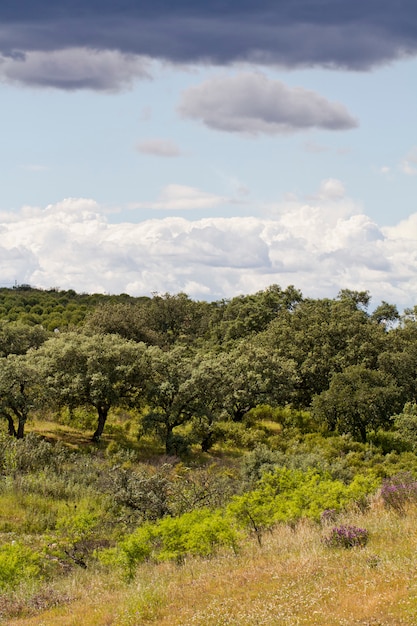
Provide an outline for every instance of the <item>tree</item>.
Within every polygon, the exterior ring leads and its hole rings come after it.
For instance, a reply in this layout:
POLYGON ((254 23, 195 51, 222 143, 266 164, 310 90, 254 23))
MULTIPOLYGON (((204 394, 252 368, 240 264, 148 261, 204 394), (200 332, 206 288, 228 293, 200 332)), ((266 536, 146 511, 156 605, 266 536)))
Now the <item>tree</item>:
POLYGON ((386 301, 382 301, 380 305, 374 310, 371 316, 371 319, 379 324, 381 324, 387 329, 392 328, 395 323, 400 319, 400 315, 396 306, 388 303, 386 301))
POLYGON ((126 340, 117 335, 99 334, 90 335, 74 332, 61 334, 47 341, 40 350, 39 356, 44 374, 47 393, 57 406, 67 406, 71 408, 84 405, 90 405, 96 409, 98 416, 97 427, 92 438, 96 443, 101 438, 110 408, 119 405, 125 405, 138 401, 147 377, 146 345, 126 340))
POLYGON ((147 311, 148 299, 140 303, 120 302, 112 302, 104 303, 92 311, 87 317, 85 323, 86 329, 96 333, 117 334, 124 338, 153 345, 163 341, 156 331, 149 327, 149 323, 147 311))
POLYGON ((167 454, 175 454, 186 443, 182 438, 174 435, 174 429, 191 420, 197 395, 197 390, 192 381, 193 363, 193 356, 185 346, 176 346, 168 350, 163 350, 157 347, 151 347, 147 350, 150 361, 150 374, 147 386, 146 396, 149 412, 145 415, 143 423, 145 430, 153 431, 162 439, 167 454))
POLYGON ((417 403, 407 402, 400 414, 394 416, 394 424, 400 439, 415 452, 417 449, 417 403))
POLYGON ((329 430, 341 433, 349 433, 363 442, 367 440, 367 433, 371 430, 387 426, 390 422, 391 417, 399 407, 400 397, 399 390, 392 377, 380 371, 368 369, 361 365, 349 366, 344 372, 335 374, 332 378, 329 389, 316 396, 313 400, 312 407, 313 416, 320 422, 325 423, 329 430))
POLYGON ((239 344, 232 350, 219 356, 218 363, 222 373, 222 380, 221 391, 224 410, 233 421, 241 421, 248 412, 259 404, 269 404, 273 406, 286 404, 291 401, 294 386, 298 379, 294 362, 284 357, 280 356, 272 349, 253 342, 246 341, 239 344))
POLYGON ((367 310, 371 297, 369 291, 359 291, 347 289, 343 289, 339 291, 338 298, 340 300, 350 304, 353 309, 360 309, 367 310))
POLYGON ((236 341, 263 331, 267 328, 269 323, 286 311, 292 311, 302 299, 302 294, 291 285, 286 290, 282 290, 280 286, 275 284, 252 295, 240 295, 221 303, 217 303, 216 314, 213 318, 212 327, 212 337, 216 343, 223 344, 236 341))
POLYGON ((378 365, 380 369, 393 377, 401 390, 401 400, 403 405, 407 402, 417 402, 417 323, 412 312, 408 310, 402 318, 398 326, 386 333, 386 340, 384 348, 380 353, 378 359, 378 365))
POLYGON ((49 335, 41 325, 32 326, 18 322, 10 322, 0 321, 0 355, 5 357, 11 354, 25 354, 31 348, 37 348, 45 342, 49 335))
POLYGON ((366 312, 359 305, 367 302, 368 294, 360 292, 356 295, 349 292, 344 294, 337 300, 324 299, 318 300, 307 299, 297 305, 294 311, 284 313, 271 323, 268 329, 259 339, 267 346, 273 347, 280 356, 295 361, 300 380, 296 386, 295 402, 299 406, 307 408, 310 404, 313 396, 319 394, 328 388, 333 375, 352 365, 360 365, 372 369, 377 368, 378 356, 387 341, 387 334, 383 326, 373 323, 366 312))
POLYGON ((8 357, 0 359, 0 413, 7 421, 9 434, 20 439, 23 438, 25 425, 31 410, 38 406, 39 392, 39 375, 33 355, 9 355, 8 357), (17 420, 17 428, 14 421, 17 420))
POLYGON ((161 339, 160 345, 167 347, 171 346, 177 343, 190 344, 203 337, 207 331, 211 309, 211 305, 206 302, 200 302, 191 300, 187 294, 181 292, 174 295, 167 293, 162 295, 157 293, 154 294, 146 309, 147 322, 150 329, 156 333, 161 339))
POLYGON ((195 357, 192 373, 192 386, 196 392, 192 402, 193 406, 192 432, 194 440, 200 444, 203 452, 208 452, 214 444, 219 436, 217 424, 224 413, 225 395, 229 392, 225 376, 229 373, 225 369, 225 362, 222 354, 202 352, 195 357))

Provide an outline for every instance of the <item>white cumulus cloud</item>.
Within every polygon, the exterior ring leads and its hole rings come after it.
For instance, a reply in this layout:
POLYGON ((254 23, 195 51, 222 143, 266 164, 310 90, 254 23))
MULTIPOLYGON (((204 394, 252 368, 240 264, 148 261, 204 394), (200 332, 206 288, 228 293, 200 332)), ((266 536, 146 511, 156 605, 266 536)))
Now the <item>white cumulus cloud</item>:
POLYGON ((256 291, 276 282, 284 287, 292 283, 308 297, 334 297, 341 288, 370 290, 375 305, 383 299, 402 307, 415 305, 417 289, 417 213, 394 226, 381 228, 346 197, 341 197, 342 189, 335 183, 324 182, 319 191, 308 204, 294 199, 266 218, 251 217, 209 218, 191 220, 175 216, 138 222, 110 223, 99 205, 88 199, 68 199, 45 208, 25 207, 17 213, 0 214, 0 268, 4 284, 26 283, 45 288, 55 286, 85 292, 126 292, 136 295, 149 295, 155 291, 176 293, 183 290, 194 298, 217 299, 256 291), (332 192, 324 199, 319 199, 323 189, 332 192))
POLYGON ((415 147, 409 151, 405 158, 401 161, 400 165, 400 169, 404 174, 413 176, 417 174, 417 147, 415 147))

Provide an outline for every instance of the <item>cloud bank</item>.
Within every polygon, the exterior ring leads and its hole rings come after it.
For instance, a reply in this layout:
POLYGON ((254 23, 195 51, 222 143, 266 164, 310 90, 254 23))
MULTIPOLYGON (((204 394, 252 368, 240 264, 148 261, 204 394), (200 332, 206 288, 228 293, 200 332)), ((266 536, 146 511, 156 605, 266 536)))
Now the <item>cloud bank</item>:
POLYGON ((206 126, 218 130, 254 135, 263 134, 285 134, 313 128, 320 128, 328 130, 344 130, 356 127, 357 123, 342 104, 330 102, 318 94, 300 87, 291 88, 277 80, 271 80, 261 73, 243 73, 230 77, 219 77, 211 78, 199 85, 187 89, 183 94, 179 109, 182 116, 202 121, 206 126))
MULTIPOLYGON (((18 73, 21 81, 43 85, 45 61, 32 55, 38 52, 51 52, 72 50, 112 51, 121 53, 126 72, 130 75, 131 55, 188 64, 207 63, 222 65, 241 62, 290 67, 311 67, 315 66, 363 70, 401 58, 417 54, 417 26, 415 0, 401 0, 400 5, 392 0, 278 0, 239 0, 202 2, 186 0, 152 0, 86 0, 82 2, 71 0, 21 0, 17 2, 3 2, 0 6, 0 51, 4 56, 20 61, 20 69, 13 63, 5 77, 18 73)), ((53 71, 46 81, 59 87, 67 84, 66 78, 53 71)), ((79 66, 84 81, 88 81, 88 54, 79 66)), ((91 77, 91 87, 101 89, 101 83, 95 77, 91 77)), ((74 67, 67 67, 68 77, 74 74, 74 67)))
POLYGON ((98 91, 113 92, 130 87, 135 79, 150 78, 149 70, 150 62, 144 58, 136 55, 122 53, 116 50, 95 50, 80 47, 62 50, 46 51, 30 51, 22 55, 6 56, 0 57, 0 76, 3 81, 27 86, 50 87, 71 91, 88 88, 98 91))
POLYGON ((207 218, 194 221, 177 217, 147 220, 140 223, 109 223, 96 202, 84 199, 68 199, 42 209, 25 206, 19 213, 3 213, 0 217, 0 265, 3 284, 27 283, 44 288, 57 287, 85 292, 129 293, 133 295, 149 295, 155 291, 176 293, 183 290, 195 299, 217 299, 243 293, 252 293, 276 282, 284 287, 292 283, 309 297, 334 297, 341 288, 369 289, 375 304, 384 299, 401 307, 414 306, 417 290, 417 213, 395 226, 383 229, 364 214, 345 196, 336 181, 326 181, 317 195, 308 204, 297 201, 275 207, 268 218, 249 217, 207 218))

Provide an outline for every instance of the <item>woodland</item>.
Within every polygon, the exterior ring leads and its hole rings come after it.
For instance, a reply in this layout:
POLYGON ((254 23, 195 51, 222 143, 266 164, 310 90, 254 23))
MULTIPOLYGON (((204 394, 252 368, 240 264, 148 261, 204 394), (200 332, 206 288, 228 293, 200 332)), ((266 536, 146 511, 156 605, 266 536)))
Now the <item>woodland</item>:
POLYGON ((183 624, 415 624, 417 614, 410 574, 417 565, 417 533, 412 522, 417 506, 417 306, 400 313, 395 304, 384 302, 372 307, 370 293, 343 289, 335 299, 307 299, 294 287, 271 286, 256 293, 213 302, 195 301, 185 294, 154 294, 150 297, 92 294, 17 285, 0 291, 0 620, 8 624, 183 624), (315 587, 299 573, 310 571, 323 582, 315 587))

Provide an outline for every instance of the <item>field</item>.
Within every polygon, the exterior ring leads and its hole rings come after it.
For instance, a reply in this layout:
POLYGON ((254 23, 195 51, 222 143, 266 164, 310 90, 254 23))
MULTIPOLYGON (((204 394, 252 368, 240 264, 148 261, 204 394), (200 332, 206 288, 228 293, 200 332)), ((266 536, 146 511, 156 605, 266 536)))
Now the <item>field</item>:
MULTIPOLYGON (((77 626, 137 626, 151 624, 162 626, 217 626, 304 625, 308 626, 365 625, 414 625, 417 621, 417 549, 416 503, 409 499, 399 507, 387 507, 378 489, 359 505, 353 502, 326 520, 299 519, 291 523, 267 523, 260 538, 249 529, 242 535, 236 551, 221 545, 207 557, 189 554, 180 559, 146 559, 135 564, 133 575, 129 579, 116 562, 105 565, 90 554, 86 558, 87 567, 79 567, 74 560, 62 558, 62 540, 68 546, 75 538, 64 524, 67 535, 62 536, 63 524, 48 521, 45 507, 48 499, 45 495, 32 501, 32 519, 28 513, 21 483, 17 482, 12 496, 4 487, 1 497, 3 540, 13 538, 45 554, 45 546, 61 540, 61 555, 43 580, 27 577, 5 591, 0 600, 1 623, 11 626, 77 626), (370 538, 363 547, 329 547, 325 541, 334 526, 349 526, 366 529, 370 538), (16 530, 26 524, 26 535, 22 536, 16 530), (57 527, 62 529, 58 539, 57 527)), ((45 437, 85 457, 88 440, 82 430, 39 421, 32 426, 45 437)), ((114 462, 120 451, 115 442, 122 436, 114 424, 100 446, 103 463, 114 462)), ((230 449, 213 451, 211 461, 216 457, 220 467, 229 473, 245 456, 244 452, 230 449)), ((98 524, 85 530, 100 541, 103 535, 98 524)), ((140 455, 151 454, 151 443, 143 441, 140 455)), ((40 472, 33 469, 25 476, 34 488, 34 476, 40 472)), ((193 472, 203 471, 207 459, 199 458, 199 465, 193 472)), ((77 494, 79 508, 87 493, 82 490, 77 494)), ((378 466, 379 452, 374 449, 374 471, 378 466)), ((176 472, 185 464, 177 459, 176 472)), ((398 467, 407 460, 398 455, 398 467)), ((270 424, 271 433, 276 432, 276 424, 270 424)), ((89 511, 100 505, 91 502, 89 511)), ((116 541, 120 527, 111 538, 116 541)))
POLYGON ((5 622, 11 626, 103 626, 107 625, 128 626, 154 624, 161 626, 207 626, 304 625, 308 626, 377 625, 413 625, 417 619, 417 529, 415 523, 416 509, 412 508, 404 515, 384 511, 376 499, 367 513, 351 512, 343 521, 369 529, 370 539, 367 547, 349 550, 328 548, 322 544, 323 529, 314 524, 300 522, 295 529, 287 525, 279 526, 266 536, 262 548, 253 540, 247 542, 238 555, 224 553, 208 560, 191 558, 180 566, 170 563, 140 566, 133 582, 126 584, 110 573, 80 571, 63 585, 58 583, 50 588, 60 606, 26 619, 13 619, 5 622))

